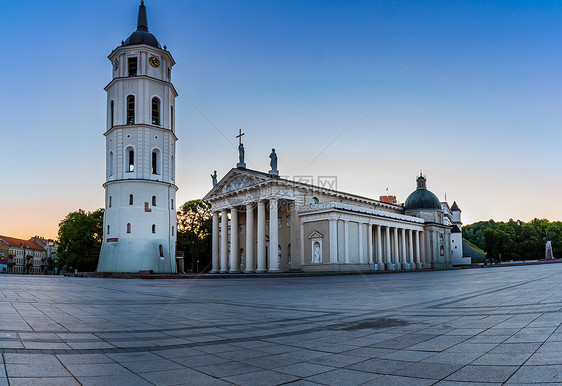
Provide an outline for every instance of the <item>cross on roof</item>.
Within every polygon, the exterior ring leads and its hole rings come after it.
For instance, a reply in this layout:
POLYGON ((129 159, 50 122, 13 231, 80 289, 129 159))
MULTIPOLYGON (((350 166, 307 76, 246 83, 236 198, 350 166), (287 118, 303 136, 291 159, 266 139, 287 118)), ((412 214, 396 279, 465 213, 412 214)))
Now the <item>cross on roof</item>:
POLYGON ((243 135, 244 135, 246 134, 241 132, 243 131, 240 129, 239 130, 239 135, 236 136, 236 138, 239 138, 239 145, 243 144, 242 143, 241 140, 243 135))

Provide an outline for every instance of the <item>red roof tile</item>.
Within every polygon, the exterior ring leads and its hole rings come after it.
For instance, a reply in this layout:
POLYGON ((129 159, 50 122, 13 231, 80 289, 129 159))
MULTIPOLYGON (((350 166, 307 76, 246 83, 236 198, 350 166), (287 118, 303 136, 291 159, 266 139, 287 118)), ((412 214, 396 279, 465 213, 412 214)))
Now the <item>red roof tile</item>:
POLYGON ((18 247, 23 244, 26 248, 42 251, 45 251, 45 249, 41 247, 33 241, 20 239, 11 237, 5 236, 0 235, 0 240, 1 240, 5 241, 8 245, 18 247))

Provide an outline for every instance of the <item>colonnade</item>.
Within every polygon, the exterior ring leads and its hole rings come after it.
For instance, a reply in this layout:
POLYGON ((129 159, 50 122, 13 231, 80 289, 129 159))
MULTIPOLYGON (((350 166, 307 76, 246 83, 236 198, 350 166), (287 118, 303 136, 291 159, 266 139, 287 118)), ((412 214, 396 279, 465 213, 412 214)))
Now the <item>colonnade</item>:
MULTIPOLYGON (((400 269, 408 269, 421 268, 423 265, 422 261, 423 235, 423 231, 398 226, 394 227, 370 223, 368 225, 368 234, 369 238, 368 245, 369 264, 377 264, 379 270, 400 269), (374 238, 374 243, 370 240, 374 238)), ((361 250, 360 251, 360 262, 362 261, 361 250)))

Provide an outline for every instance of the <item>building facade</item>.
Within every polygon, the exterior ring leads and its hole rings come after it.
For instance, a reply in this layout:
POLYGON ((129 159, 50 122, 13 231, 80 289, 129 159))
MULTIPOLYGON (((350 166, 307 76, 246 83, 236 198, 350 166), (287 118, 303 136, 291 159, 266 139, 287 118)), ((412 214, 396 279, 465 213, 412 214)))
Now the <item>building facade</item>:
POLYGON ((97 272, 137 272, 144 270, 162 273, 176 273, 175 249, 176 241, 176 220, 175 201, 177 188, 175 184, 175 148, 176 143, 174 110, 177 93, 171 82, 172 68, 175 63, 170 53, 162 47, 154 35, 149 32, 146 8, 142 0, 138 13, 137 29, 118 47, 114 49, 108 57, 112 66, 112 80, 105 88, 107 95, 106 166, 104 236, 97 272))
POLYGON ((451 241, 452 226, 446 223, 444 212, 437 197, 426 188, 426 178, 421 175, 417 178, 417 189, 409 196, 404 205, 390 203, 281 178, 273 174, 260 172, 238 167, 227 173, 204 198, 212 204, 212 272, 219 273, 287 272, 293 270, 309 272, 337 272, 387 270, 403 270, 427 268, 444 268, 452 266, 451 241))
POLYGON ((44 272, 46 261, 46 250, 31 240, 26 240, 5 236, 0 236, 0 255, 5 263, 8 273, 18 273, 25 274, 40 273, 44 272))

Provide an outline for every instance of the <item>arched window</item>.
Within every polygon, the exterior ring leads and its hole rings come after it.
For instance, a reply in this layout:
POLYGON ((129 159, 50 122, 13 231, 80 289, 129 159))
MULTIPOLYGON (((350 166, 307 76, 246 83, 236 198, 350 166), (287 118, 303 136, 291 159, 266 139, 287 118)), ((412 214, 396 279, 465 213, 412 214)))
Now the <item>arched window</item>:
POLYGON ((127 171, 130 172, 134 172, 135 170, 135 153, 133 148, 127 148, 128 160, 128 164, 127 171))
POLYGON ((110 115, 111 119, 110 123, 110 127, 113 127, 114 125, 114 100, 111 100, 110 105, 110 115))
POLYGON ((172 154, 171 159, 171 179, 175 181, 175 166, 174 157, 172 154))
POLYGON ((171 110, 170 121, 171 130, 174 131, 174 108, 175 107, 171 106, 171 110))
POLYGON ((171 199, 171 208, 173 211, 174 207, 174 201, 175 200, 171 199))
POLYGON ((155 125, 160 125, 160 100, 156 97, 155 96, 152 100, 152 124, 155 125))
POLYGON ((156 196, 152 196, 152 206, 156 206, 156 196))
POLYGON ((131 225, 129 222, 127 225, 127 233, 131 233, 131 225))
POLYGON ((172 226, 171 231, 171 235, 174 236, 174 226, 172 226))
POLYGON ((159 151, 157 150, 153 150, 152 155, 152 174, 160 174, 160 169, 158 160, 159 156, 159 151))
POLYGON ((155 224, 152 224, 152 233, 156 233, 156 228, 155 224))
POLYGON ((109 155, 109 166, 108 175, 111 176, 113 175, 113 168, 114 158, 112 150, 109 155))
POLYGON ((132 125, 130 124, 135 124, 135 96, 130 94, 127 98, 127 124, 132 125))
POLYGON ((107 234, 110 234, 110 227, 111 226, 107 225, 107 234))
POLYGON ((162 246, 160 243, 159 248, 160 257, 164 257, 163 244, 162 246))
POLYGON ((129 205, 133 205, 133 194, 130 194, 129 197, 129 205))
POLYGON ((109 203, 108 207, 112 207, 112 196, 110 196, 109 199, 109 203))

